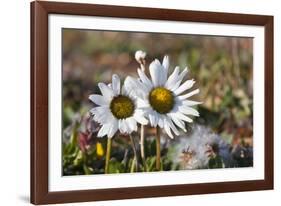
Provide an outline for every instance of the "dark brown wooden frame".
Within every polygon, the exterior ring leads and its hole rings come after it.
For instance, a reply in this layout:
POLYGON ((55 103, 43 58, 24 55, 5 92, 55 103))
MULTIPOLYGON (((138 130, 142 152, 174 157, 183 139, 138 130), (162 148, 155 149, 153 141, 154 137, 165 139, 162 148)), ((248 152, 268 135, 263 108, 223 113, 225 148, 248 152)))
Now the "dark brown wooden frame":
POLYGON ((274 180, 273 179, 273 16, 239 14, 192 11, 161 9, 128 7, 70 3, 48 2, 35 1, 31 3, 31 202, 35 204, 60 203, 86 201, 123 199, 182 195, 244 191, 273 189, 274 180), (265 180, 259 180, 226 182, 195 184, 157 186, 126 188, 87 190, 72 191, 48 192, 48 14, 83 15, 128 18, 153 19, 175 21, 183 21, 230 24, 251 25, 264 26, 265 30, 265 76, 264 80, 265 94, 265 148, 265 180))

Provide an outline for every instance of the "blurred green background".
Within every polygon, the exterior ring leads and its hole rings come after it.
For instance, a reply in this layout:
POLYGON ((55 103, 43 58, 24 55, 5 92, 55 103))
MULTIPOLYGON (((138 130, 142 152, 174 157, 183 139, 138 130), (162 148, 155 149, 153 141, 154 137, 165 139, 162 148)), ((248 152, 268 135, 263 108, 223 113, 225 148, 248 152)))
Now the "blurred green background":
MULTIPOLYGON (((94 31, 89 30, 63 29, 63 135, 64 150, 63 157, 64 166, 63 175, 84 174, 103 173, 103 167, 105 144, 106 138, 102 139, 95 138, 95 133, 99 126, 89 121, 88 111, 93 105, 88 99, 89 94, 100 93, 97 82, 110 82, 112 74, 116 73, 124 80, 127 75, 137 77, 136 71, 139 66, 133 57, 137 50, 147 51, 146 61, 148 65, 155 57, 162 61, 165 54, 170 56, 170 73, 176 65, 183 69, 187 66, 189 67, 188 78, 194 78, 196 82, 195 87, 200 88, 200 94, 193 98, 204 103, 197 108, 201 116, 195 119, 195 124, 203 125, 209 128, 230 145, 230 149, 238 145, 245 148, 252 147, 253 128, 252 130, 253 69, 252 57, 253 45, 252 38, 227 37, 217 36, 185 35, 150 33, 122 32, 94 31)), ((132 151, 128 148, 130 144, 127 137, 118 138, 113 145, 112 162, 117 165, 112 169, 112 173, 125 172, 130 172, 134 171, 130 165, 132 151), (126 164, 122 164, 126 155, 128 160, 126 164)), ((180 166, 168 162, 166 166, 163 162, 163 170, 173 170, 180 169, 180 166)), ((153 171, 153 149, 151 149, 151 156, 150 163, 153 171)), ((147 128, 147 136, 153 135, 153 129, 147 128)), ((153 140, 148 140, 147 147, 154 148, 149 144, 154 144, 153 140)), ((162 153, 164 163, 166 155, 164 146, 162 153)), ((149 152, 150 148, 145 148, 149 152)))

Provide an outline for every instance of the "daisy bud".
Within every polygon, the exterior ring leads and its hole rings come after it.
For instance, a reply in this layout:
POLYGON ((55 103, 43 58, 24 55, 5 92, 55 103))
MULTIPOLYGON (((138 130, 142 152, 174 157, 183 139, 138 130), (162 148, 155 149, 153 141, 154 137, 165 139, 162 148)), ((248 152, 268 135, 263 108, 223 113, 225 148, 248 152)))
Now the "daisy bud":
POLYGON ((136 50, 135 57, 136 61, 141 64, 144 64, 144 61, 146 56, 146 52, 142 51, 143 50, 138 50, 137 52, 136 50))

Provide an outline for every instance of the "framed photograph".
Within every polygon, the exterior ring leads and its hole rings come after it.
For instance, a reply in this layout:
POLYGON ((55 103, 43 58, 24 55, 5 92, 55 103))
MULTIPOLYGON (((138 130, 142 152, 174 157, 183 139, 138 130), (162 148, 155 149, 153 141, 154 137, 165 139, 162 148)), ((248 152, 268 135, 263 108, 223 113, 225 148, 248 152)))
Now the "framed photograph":
POLYGON ((42 204, 152 197, 273 189, 273 16, 162 9, 35 1, 31 3, 31 203, 42 204))

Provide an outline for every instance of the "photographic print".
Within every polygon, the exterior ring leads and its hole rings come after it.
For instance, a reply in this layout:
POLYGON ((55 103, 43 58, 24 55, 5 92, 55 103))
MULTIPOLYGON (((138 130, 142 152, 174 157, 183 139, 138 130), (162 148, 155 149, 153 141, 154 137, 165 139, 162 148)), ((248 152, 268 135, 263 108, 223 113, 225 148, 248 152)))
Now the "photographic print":
POLYGON ((62 176, 128 173, 212 169, 227 169, 247 167, 253 167, 253 37, 239 37, 135 32, 92 30, 64 28, 62 32, 62 155, 62 176))
POLYGON ((245 14, 132 7, 56 2, 36 1, 31 3, 31 133, 31 157, 30 174, 31 202, 35 204, 47 204, 139 198, 203 194, 273 189, 273 148, 274 105, 273 100, 273 16, 245 14))

